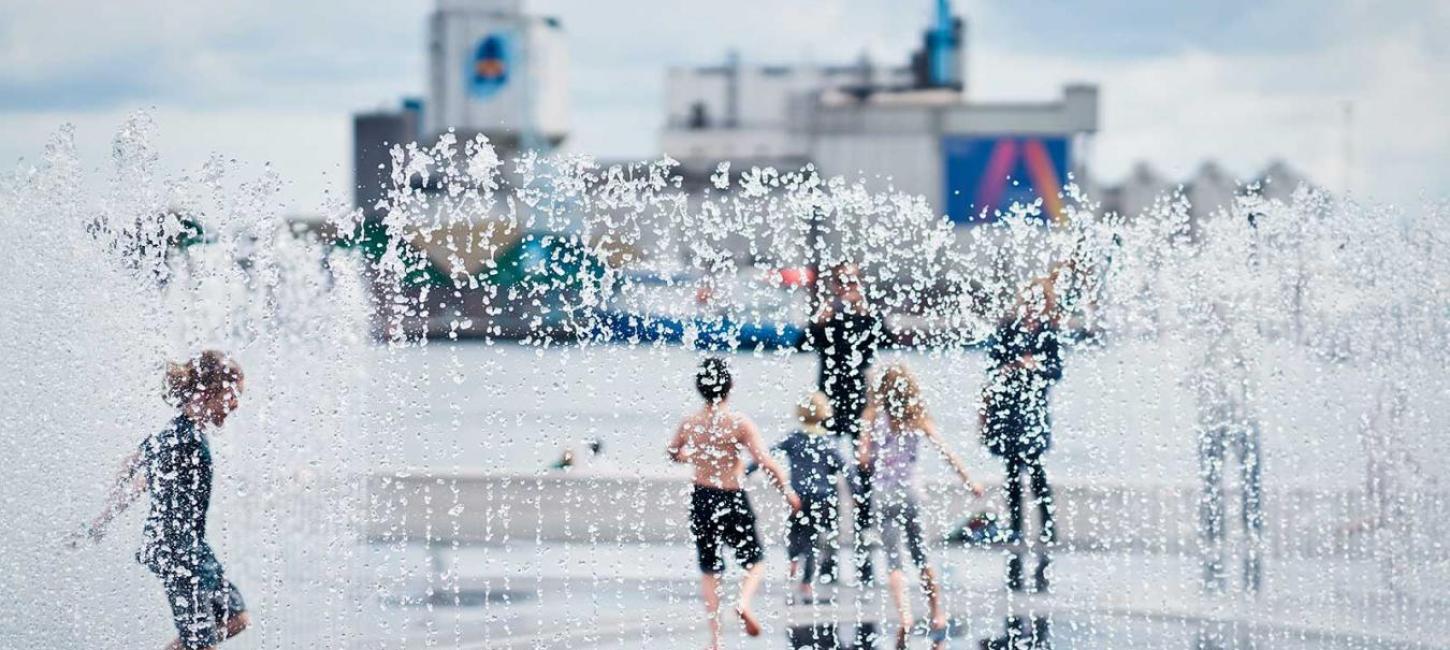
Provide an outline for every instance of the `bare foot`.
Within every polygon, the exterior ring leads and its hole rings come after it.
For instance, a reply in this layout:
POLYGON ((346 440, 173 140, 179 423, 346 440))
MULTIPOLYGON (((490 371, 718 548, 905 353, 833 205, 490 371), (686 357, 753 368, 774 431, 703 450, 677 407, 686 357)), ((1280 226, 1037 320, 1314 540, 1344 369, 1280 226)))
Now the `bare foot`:
POLYGON ((737 607, 736 612, 743 624, 747 635, 754 637, 759 636, 762 630, 760 625, 753 615, 748 610, 737 607))
POLYGON ((236 636, 250 627, 250 618, 248 613, 243 611, 227 619, 224 624, 225 630, 225 637, 230 638, 236 636))

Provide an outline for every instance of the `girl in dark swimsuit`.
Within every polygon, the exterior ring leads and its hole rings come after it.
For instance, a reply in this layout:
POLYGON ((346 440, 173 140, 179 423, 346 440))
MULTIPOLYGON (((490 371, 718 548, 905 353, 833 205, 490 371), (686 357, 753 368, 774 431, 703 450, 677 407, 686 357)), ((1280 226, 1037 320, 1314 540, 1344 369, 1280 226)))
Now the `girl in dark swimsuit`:
POLYGON ((101 514, 77 537, 100 541, 108 524, 144 491, 150 495, 150 508, 143 531, 143 545, 136 558, 162 580, 179 636, 167 648, 179 650, 208 649, 244 630, 250 624, 240 592, 225 576, 205 536, 213 473, 212 462, 206 431, 219 428, 236 408, 243 388, 243 374, 238 365, 221 352, 210 350, 183 364, 173 364, 166 376, 167 399, 181 411, 161 432, 147 437, 124 464, 101 514))

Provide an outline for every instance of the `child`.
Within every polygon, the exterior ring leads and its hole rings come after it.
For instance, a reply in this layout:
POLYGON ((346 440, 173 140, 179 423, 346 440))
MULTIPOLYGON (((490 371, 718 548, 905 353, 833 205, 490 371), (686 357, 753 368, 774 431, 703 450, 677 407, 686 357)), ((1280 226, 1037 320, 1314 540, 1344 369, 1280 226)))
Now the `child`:
POLYGON ((800 499, 786 483, 784 472, 768 455, 756 426, 747 417, 730 411, 727 401, 733 382, 725 360, 707 357, 696 376, 696 388, 705 402, 701 409, 681 422, 666 451, 674 462, 692 464, 694 471, 694 485, 691 500, 691 533, 695 541, 711 637, 711 648, 719 648, 720 632, 719 609, 719 577, 725 567, 719 548, 722 542, 731 547, 747 574, 742 580, 736 612, 749 636, 758 636, 762 629, 750 610, 751 600, 763 577, 762 550, 752 509, 741 485, 742 470, 741 451, 746 450, 765 469, 794 511, 800 509, 800 499))
POLYGON ((983 495, 983 488, 972 481, 963 462, 949 447, 926 410, 919 383, 905 365, 897 363, 888 367, 877 381, 865 414, 870 424, 864 428, 857 462, 873 465, 875 474, 874 496, 879 507, 881 540, 888 564, 890 593, 897 610, 900 626, 897 637, 897 648, 904 648, 913 621, 906 590, 905 561, 908 557, 917 570, 927 596, 929 609, 929 636, 935 648, 945 648, 948 623, 942 597, 939 574, 929 563, 920 512, 921 494, 916 469, 923 441, 942 455, 964 484, 977 496, 983 495))
POLYGON ((223 352, 208 350, 184 364, 173 364, 165 376, 166 398, 178 411, 166 429, 145 438, 137 451, 126 459, 101 514, 71 542, 76 547, 85 537, 99 542, 110 522, 143 493, 148 493, 151 507, 142 532, 143 547, 136 557, 161 580, 178 635, 167 647, 171 650, 211 650, 224 640, 241 633, 250 625, 250 618, 239 590, 226 576, 206 536, 214 472, 209 440, 237 409, 244 386, 244 375, 239 365, 223 352))
POLYGON ((821 560, 835 549, 839 508, 837 487, 846 465, 832 437, 828 436, 824 423, 834 414, 824 393, 814 391, 797 405, 796 414, 801 426, 771 449, 784 453, 789 468, 791 488, 801 497, 801 508, 791 516, 787 541, 788 555, 790 559, 789 578, 799 578, 800 603, 814 603, 813 579, 821 560))

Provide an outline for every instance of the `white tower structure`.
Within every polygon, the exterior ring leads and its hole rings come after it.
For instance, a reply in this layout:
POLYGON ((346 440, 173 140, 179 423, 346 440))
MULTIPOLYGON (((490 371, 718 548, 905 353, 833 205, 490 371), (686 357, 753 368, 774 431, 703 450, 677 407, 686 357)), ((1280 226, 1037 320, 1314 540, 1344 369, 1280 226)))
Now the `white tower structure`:
POLYGON ((452 128, 465 138, 481 132, 500 146, 542 149, 559 144, 568 135, 567 54, 562 26, 555 18, 526 14, 523 0, 439 0, 429 22, 429 100, 426 106, 423 134, 428 139, 452 128))

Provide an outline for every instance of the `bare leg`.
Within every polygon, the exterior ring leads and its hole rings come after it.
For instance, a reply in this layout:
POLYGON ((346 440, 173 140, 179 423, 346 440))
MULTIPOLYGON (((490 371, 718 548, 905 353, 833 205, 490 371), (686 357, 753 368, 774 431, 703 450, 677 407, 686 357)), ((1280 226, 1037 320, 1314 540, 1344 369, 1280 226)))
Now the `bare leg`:
POLYGON ((250 618, 247 612, 243 611, 236 614, 227 619, 224 624, 225 632, 225 638, 229 639, 238 635, 250 626, 250 618))
POLYGON ((1225 575, 1223 563, 1225 527, 1224 514, 1223 464, 1224 458, 1224 434, 1216 427, 1200 432, 1199 445, 1199 455, 1201 490, 1199 506, 1199 534, 1203 568, 1203 590, 1209 593, 1219 593, 1224 589, 1225 575))
POLYGON ((810 582, 802 581, 800 572, 802 562, 793 559, 789 561, 788 570, 788 581, 796 586, 798 590, 803 597, 808 597, 810 594, 810 582))
POLYGON ((1263 524, 1260 455, 1257 424, 1248 424, 1241 433, 1239 454, 1241 463, 1243 499, 1242 504, 1243 524, 1248 543, 1247 553, 1244 559, 1244 589, 1250 592, 1258 592, 1262 577, 1262 532, 1263 524))
MULTIPOLYGON (((238 635, 247 629, 250 625, 250 618, 247 612, 240 612, 224 620, 224 639, 228 639, 238 635)), ((183 646, 179 636, 166 646, 166 650, 183 650, 183 646)), ((217 646, 209 646, 201 650, 214 650, 217 646)))
POLYGON ((921 577, 926 594, 929 608, 930 624, 933 629, 938 629, 946 627, 947 623, 946 615, 942 600, 940 586, 935 572, 930 566, 921 568, 921 577))
POLYGON ((752 614, 750 605, 755 593, 758 589, 764 574, 764 564, 758 562, 747 569, 746 573, 741 582, 740 597, 736 609, 749 636, 757 636, 762 632, 759 624, 752 614))
POLYGON ((892 597, 893 603, 896 609, 900 628, 897 635, 898 647, 904 647, 905 641, 912 623, 912 615, 906 589, 906 580, 903 572, 898 569, 892 569, 888 575, 888 587, 892 597))
POLYGON ((716 650, 720 648, 720 631, 721 626, 719 616, 719 590, 720 582, 718 574, 711 574, 707 573, 702 575, 702 596, 705 604, 710 635, 710 649, 716 650))

